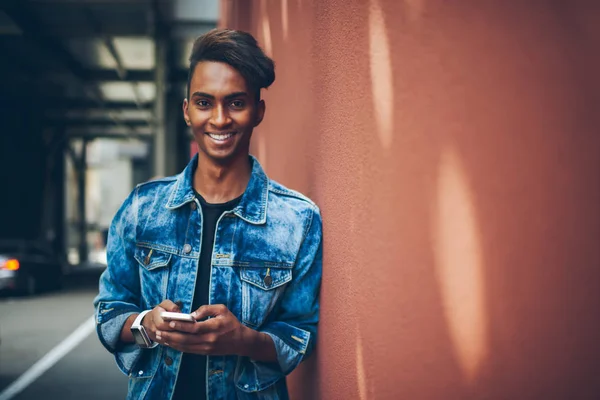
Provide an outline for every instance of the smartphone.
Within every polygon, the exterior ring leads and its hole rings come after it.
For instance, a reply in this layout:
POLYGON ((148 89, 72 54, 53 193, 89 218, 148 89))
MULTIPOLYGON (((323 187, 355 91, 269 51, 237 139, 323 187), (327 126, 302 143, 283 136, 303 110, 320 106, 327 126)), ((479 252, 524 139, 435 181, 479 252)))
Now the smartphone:
POLYGON ((162 318, 166 321, 175 321, 192 322, 196 322, 196 320, 189 314, 173 312, 167 312, 165 311, 160 314, 162 318))

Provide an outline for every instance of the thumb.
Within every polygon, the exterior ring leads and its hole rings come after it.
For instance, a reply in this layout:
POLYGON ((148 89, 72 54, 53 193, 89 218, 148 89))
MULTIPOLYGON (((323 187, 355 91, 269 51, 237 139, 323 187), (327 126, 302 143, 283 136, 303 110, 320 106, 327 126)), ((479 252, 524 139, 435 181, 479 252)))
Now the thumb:
POLYGON ((228 312, 227 306, 220 304, 216 305, 204 305, 200 307, 195 311, 192 314, 197 321, 200 321, 210 317, 214 317, 225 314, 228 312))

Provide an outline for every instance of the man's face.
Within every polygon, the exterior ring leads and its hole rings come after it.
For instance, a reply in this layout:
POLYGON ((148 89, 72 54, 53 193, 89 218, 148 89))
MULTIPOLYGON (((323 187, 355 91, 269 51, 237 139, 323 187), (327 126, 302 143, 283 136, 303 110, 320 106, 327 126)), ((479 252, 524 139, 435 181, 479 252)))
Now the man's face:
POLYGON ((183 108, 185 121, 191 128, 200 151, 215 162, 221 164, 230 162, 240 156, 247 156, 249 149, 249 144, 253 128, 261 122, 263 117, 265 108, 262 99, 258 103, 243 77, 236 69, 225 63, 204 61, 196 65, 190 84, 189 99, 184 100, 183 108))

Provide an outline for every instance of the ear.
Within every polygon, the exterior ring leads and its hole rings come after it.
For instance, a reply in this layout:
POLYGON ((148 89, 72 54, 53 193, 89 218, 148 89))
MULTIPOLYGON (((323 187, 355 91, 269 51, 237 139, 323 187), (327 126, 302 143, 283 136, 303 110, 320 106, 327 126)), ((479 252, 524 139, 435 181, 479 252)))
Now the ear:
POLYGON ((255 124, 254 122, 254 127, 258 126, 262 121, 264 117, 266 109, 266 106, 265 101, 261 99, 258 103, 257 106, 255 124))
POLYGON ((190 126, 191 124, 188 112, 188 106, 189 104, 187 98, 184 98, 182 109, 183 109, 183 115, 187 126, 190 126))

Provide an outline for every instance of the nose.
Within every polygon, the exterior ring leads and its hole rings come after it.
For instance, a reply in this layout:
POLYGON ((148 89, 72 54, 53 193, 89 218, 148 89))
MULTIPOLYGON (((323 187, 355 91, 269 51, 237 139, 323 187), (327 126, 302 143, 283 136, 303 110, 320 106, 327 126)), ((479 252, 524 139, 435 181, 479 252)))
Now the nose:
POLYGON ((211 116, 210 123, 215 129, 224 129, 228 127, 232 122, 230 117, 226 109, 221 105, 217 105, 219 106, 213 108, 213 111, 211 116))

